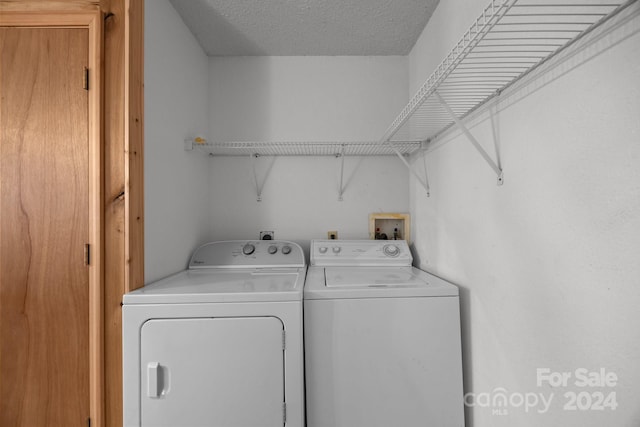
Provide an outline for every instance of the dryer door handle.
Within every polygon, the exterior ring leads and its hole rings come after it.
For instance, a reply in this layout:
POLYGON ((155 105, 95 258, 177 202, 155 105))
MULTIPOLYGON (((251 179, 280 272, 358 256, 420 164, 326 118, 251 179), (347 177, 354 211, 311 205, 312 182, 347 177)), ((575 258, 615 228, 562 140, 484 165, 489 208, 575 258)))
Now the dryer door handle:
POLYGON ((161 381, 160 377, 161 373, 161 368, 159 362, 149 362, 147 366, 147 376, 148 382, 147 393, 148 397, 152 398, 156 398, 160 397, 161 391, 161 381))

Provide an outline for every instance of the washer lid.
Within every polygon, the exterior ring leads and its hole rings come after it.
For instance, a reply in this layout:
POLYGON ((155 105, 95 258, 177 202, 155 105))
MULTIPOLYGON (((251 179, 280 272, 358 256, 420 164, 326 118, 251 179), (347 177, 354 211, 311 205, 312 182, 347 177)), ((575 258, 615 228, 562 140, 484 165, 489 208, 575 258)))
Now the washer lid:
POLYGON ((458 287, 423 271, 412 267, 310 267, 307 276, 304 292, 304 299, 333 299, 366 298, 424 297, 447 296, 458 296, 458 287))
POLYGON ((332 267, 325 267, 325 287, 330 288, 376 288, 399 287, 417 287, 425 285, 425 281, 414 274, 411 268, 390 268, 386 267, 372 268, 332 267))
POLYGON ((186 270, 145 286, 139 289, 124 295, 122 304, 171 304, 194 303, 299 301, 302 299, 302 290, 305 278, 305 268, 270 269, 237 270, 215 269, 193 270, 186 270))

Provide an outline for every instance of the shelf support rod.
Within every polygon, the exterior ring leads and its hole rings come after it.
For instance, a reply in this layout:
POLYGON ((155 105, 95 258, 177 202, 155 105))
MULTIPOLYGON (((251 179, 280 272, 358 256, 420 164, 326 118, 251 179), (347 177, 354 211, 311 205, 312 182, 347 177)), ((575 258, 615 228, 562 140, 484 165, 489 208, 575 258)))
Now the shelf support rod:
POLYGON ((394 145, 392 141, 385 139, 384 142, 385 143, 390 146, 390 147, 405 165, 408 169, 411 174, 413 175, 426 191, 428 198, 430 195, 430 190, 428 180, 426 177, 424 179, 418 174, 407 160, 401 151, 394 145))
POLYGON ((422 154, 424 173, 425 177, 424 182, 425 180, 425 189, 427 193, 427 197, 430 197, 430 187, 428 177, 428 172, 426 164, 426 154, 424 153, 422 154))
POLYGON ((261 196, 265 181, 266 181, 266 177, 265 175, 265 179, 262 183, 262 185, 259 184, 257 176, 256 167, 257 159, 261 156, 257 153, 252 155, 253 159, 252 163, 254 180, 257 196, 257 202, 261 202, 262 200, 261 196))
POLYGON ((344 167, 344 161, 345 157, 344 153, 345 149, 345 144, 342 144, 340 153, 336 154, 336 157, 341 157, 340 178, 338 201, 343 201, 343 195, 345 188, 343 187, 344 167))
POLYGON ((494 171, 498 178, 498 185, 503 185, 503 172, 501 168, 486 152, 478 141, 464 124, 438 92, 436 90, 435 95, 440 103, 444 108, 456 124, 463 132, 472 144, 487 163, 494 171))

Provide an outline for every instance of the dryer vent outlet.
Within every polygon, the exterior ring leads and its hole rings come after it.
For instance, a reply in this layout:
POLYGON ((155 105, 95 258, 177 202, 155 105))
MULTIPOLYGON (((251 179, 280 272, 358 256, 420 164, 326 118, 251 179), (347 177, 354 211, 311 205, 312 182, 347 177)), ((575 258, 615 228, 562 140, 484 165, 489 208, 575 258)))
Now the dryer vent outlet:
POLYGON ((274 238, 274 231, 261 231, 260 234, 260 240, 273 240, 274 238))

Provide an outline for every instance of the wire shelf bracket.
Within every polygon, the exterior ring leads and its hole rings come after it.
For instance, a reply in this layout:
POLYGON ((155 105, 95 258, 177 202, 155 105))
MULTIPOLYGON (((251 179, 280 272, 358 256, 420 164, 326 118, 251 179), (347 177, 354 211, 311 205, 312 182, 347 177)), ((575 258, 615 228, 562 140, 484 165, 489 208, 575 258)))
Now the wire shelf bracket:
POLYGON ((262 194, 265 184, 268 179, 273 166, 275 162, 275 156, 271 163, 267 168, 261 181, 258 178, 257 170, 256 166, 261 155, 257 153, 251 154, 252 162, 252 168, 254 180, 255 189, 256 193, 256 202, 262 202, 262 194))
POLYGON ((383 139, 382 143, 389 146, 392 150, 404 164, 408 170, 421 185, 426 191, 428 198, 430 195, 430 188, 426 171, 426 162, 424 165, 425 170, 425 174, 424 178, 420 176, 405 157, 402 151, 400 151, 393 141, 387 139, 383 139))
MULTIPOLYGON (((489 166, 493 169, 497 176, 497 184, 501 186, 504 182, 503 173, 500 163, 500 159, 498 155, 498 151, 496 150, 497 161, 494 161, 484 149, 477 139, 473 135, 470 131, 455 113, 449 104, 444 100, 440 94, 436 91, 434 94, 442 106, 447 112, 456 125, 465 135, 489 166)), ((494 145, 495 147, 495 140, 494 145)))
POLYGON ((338 197, 338 201, 343 201, 343 195, 346 188, 345 187, 343 183, 344 181, 344 162, 345 158, 344 151, 345 147, 343 145, 340 153, 336 154, 336 157, 341 159, 340 166, 340 180, 338 197))
POLYGON ((423 155, 422 158, 423 162, 424 176, 424 181, 423 186, 426 191, 427 198, 428 197, 430 197, 430 187, 428 179, 428 174, 426 162, 426 155, 423 155))

